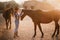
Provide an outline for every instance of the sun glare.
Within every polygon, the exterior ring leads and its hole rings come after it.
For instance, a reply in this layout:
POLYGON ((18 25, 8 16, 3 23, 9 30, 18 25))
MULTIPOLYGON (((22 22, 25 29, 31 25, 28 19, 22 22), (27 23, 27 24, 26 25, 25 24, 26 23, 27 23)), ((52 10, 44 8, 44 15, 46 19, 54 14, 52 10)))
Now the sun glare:
POLYGON ((27 0, 14 0, 16 3, 21 4, 25 2, 23 1, 29 1, 27 0))
MULTIPOLYGON (((13 0, 14 1, 19 4, 25 3, 23 2, 25 1, 29 1, 27 0, 13 0)), ((12 1, 12 0, 0 0, 0 2, 12 1)))
POLYGON ((0 2, 10 1, 12 0, 0 0, 0 2))
MULTIPOLYGON (((56 9, 60 9, 60 0, 34 0, 35 1, 46 2, 50 4, 56 8, 56 9)), ((12 0, 14 1, 19 4, 22 4, 26 1, 33 1, 33 0, 12 0)), ((5 1, 9 2, 7 1, 13 1, 11 0, 0 0, 0 2, 7 2, 5 1)))

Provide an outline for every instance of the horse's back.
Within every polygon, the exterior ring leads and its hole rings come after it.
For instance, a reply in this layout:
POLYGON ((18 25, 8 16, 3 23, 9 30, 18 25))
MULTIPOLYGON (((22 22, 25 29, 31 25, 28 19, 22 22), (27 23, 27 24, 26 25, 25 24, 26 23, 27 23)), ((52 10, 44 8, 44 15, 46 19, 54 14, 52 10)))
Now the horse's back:
POLYGON ((48 23, 54 21, 58 21, 60 17, 60 13, 59 15, 60 12, 58 11, 51 11, 47 12, 39 11, 35 11, 34 13, 34 17, 33 21, 43 23, 48 23))

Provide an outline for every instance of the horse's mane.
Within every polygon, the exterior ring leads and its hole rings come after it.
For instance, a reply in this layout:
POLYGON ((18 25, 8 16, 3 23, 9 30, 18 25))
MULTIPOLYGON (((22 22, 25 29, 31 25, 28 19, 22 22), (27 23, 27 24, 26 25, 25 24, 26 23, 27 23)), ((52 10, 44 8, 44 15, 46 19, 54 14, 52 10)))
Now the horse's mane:
POLYGON ((40 10, 33 10, 23 9, 27 12, 33 13, 31 12, 37 13, 35 12, 40 13, 44 11, 40 10))

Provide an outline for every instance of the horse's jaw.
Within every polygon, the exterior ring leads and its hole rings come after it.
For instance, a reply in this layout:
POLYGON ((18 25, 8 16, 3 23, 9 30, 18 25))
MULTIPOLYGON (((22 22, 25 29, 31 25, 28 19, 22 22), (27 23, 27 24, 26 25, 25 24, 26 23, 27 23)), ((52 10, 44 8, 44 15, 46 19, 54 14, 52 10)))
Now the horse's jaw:
POLYGON ((21 18, 21 22, 23 19, 24 18, 21 18))

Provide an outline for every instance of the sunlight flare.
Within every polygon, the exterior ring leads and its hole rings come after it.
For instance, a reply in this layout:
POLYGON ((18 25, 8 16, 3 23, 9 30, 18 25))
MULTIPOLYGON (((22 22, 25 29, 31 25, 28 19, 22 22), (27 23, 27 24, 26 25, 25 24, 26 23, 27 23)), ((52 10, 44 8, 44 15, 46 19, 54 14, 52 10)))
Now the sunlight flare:
POLYGON ((23 1, 29 1, 27 0, 14 0, 16 3, 21 4, 25 2, 23 1))

